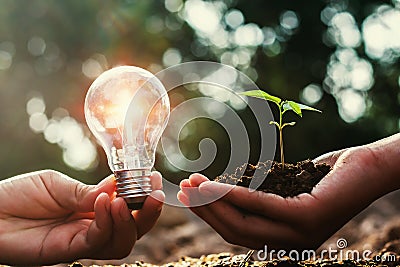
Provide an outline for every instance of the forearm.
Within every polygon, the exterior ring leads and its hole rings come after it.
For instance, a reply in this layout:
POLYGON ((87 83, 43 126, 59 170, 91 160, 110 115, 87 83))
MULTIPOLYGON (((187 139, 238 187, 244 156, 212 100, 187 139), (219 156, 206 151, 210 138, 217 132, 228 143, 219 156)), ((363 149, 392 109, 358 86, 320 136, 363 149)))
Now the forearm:
POLYGON ((400 133, 391 136, 370 144, 366 146, 375 154, 376 160, 376 164, 379 164, 378 168, 382 169, 381 170, 382 179, 384 179, 387 185, 387 190, 392 191, 400 189, 400 133))

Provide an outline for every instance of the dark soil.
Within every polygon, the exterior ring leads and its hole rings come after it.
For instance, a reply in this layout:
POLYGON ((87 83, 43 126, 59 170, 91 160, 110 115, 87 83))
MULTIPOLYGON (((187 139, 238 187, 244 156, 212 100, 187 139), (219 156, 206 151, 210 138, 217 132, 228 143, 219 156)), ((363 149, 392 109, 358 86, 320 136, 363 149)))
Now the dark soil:
POLYGON ((261 170, 261 175, 266 178, 257 190, 277 194, 283 197, 293 197, 303 193, 310 193, 313 188, 332 168, 326 164, 315 164, 310 160, 306 160, 297 163, 296 165, 288 163, 285 163, 283 170, 282 168, 282 164, 275 161, 260 162, 256 165, 246 164, 236 169, 235 174, 224 174, 215 178, 215 181, 223 183, 236 184, 240 186, 249 187, 251 180, 253 177, 256 170, 257 169, 261 170))

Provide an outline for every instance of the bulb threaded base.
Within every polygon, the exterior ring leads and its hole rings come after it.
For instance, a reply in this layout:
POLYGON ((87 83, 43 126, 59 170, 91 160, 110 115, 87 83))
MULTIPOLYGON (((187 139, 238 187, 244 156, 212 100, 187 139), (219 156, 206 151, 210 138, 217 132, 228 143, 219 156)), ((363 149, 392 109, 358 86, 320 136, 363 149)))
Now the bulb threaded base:
POLYGON ((125 200, 127 204, 129 209, 133 210, 137 210, 141 209, 145 200, 152 190, 150 180, 151 171, 148 169, 134 169, 132 170, 125 170, 115 171, 114 173, 116 180, 116 187, 117 197, 121 197, 125 200))

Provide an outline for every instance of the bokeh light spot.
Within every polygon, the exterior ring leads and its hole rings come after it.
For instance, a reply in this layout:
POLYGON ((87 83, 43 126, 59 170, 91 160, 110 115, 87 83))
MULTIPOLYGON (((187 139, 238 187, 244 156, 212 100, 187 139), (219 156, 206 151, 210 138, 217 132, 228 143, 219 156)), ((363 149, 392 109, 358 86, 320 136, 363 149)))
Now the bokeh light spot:
POLYGON ((248 23, 250 24, 243 25, 237 28, 234 34, 234 37, 235 43, 241 46, 256 46, 260 45, 263 41, 264 39, 264 35, 262 31, 259 27, 259 26, 253 23, 248 23))
POLYGON ((340 92, 338 96, 339 112, 340 115, 343 120, 349 123, 354 122, 363 116, 366 110, 366 102, 363 96, 359 93, 351 89, 345 89, 340 92))
POLYGON ((211 101, 208 103, 203 102, 203 107, 211 118, 215 119, 222 118, 224 115, 226 111, 226 106, 224 105, 222 105, 218 102, 211 101))
POLYGON ((164 65, 165 66, 167 67, 175 65, 181 63, 182 59, 182 57, 179 50, 174 48, 169 48, 164 52, 162 60, 164 65))
POLYGON ((224 52, 220 57, 220 62, 223 64, 230 65, 235 67, 237 66, 239 62, 239 58, 238 57, 235 53, 227 51, 228 52, 224 52))
POLYGON ((43 54, 44 53, 46 48, 46 44, 44 40, 41 37, 35 36, 28 41, 27 48, 30 53, 34 56, 39 56, 43 54))
POLYGON ((147 19, 145 23, 145 27, 148 32, 153 34, 160 33, 164 28, 164 23, 162 19, 160 17, 156 16, 151 16, 151 17, 147 19))
POLYGON ((35 96, 28 100, 26 104, 26 110, 29 115, 29 126, 32 131, 39 134, 42 133, 46 141, 52 144, 57 144, 63 151, 63 161, 69 166, 77 170, 89 170, 95 167, 98 163, 96 146, 85 133, 84 127, 73 118, 68 115, 70 113, 65 109, 60 107, 55 109, 52 113, 52 117, 48 119, 45 113, 46 105, 42 97, 35 96))
POLYGON ((89 169, 93 167, 94 163, 97 163, 96 156, 97 154, 95 144, 91 143, 89 139, 86 138, 76 142, 65 150, 63 154, 63 158, 66 164, 76 169, 81 170, 85 170, 89 169))
POLYGON ((218 29, 221 19, 221 13, 217 6, 210 2, 205 2, 198 0, 190 0, 185 2, 184 10, 184 14, 185 19, 191 27, 200 32, 207 35, 211 35, 218 29))
POLYGON ((308 104, 316 104, 322 97, 323 93, 320 87, 316 84, 309 84, 303 89, 300 96, 301 100, 307 103, 308 104))
POLYGON ((170 12, 177 12, 182 9, 183 5, 183 4, 182 0, 165 0, 165 8, 170 12))
POLYGON ((247 107, 247 103, 240 97, 234 94, 233 93, 229 99, 229 104, 236 110, 242 110, 246 108, 247 107))
POLYGON ((32 115, 36 113, 44 113, 46 106, 44 101, 43 98, 39 97, 34 97, 30 99, 29 99, 26 105, 26 112, 30 115, 32 115))
POLYGON ((47 125, 48 121, 47 117, 45 114, 41 113, 35 113, 31 115, 29 119, 29 125, 33 132, 38 133, 40 133, 44 131, 47 125))
POLYGON ((16 49, 14 43, 9 41, 4 41, 0 43, 0 51, 4 51, 9 53, 12 56, 14 56, 16 52, 16 49))
POLYGON ((104 71, 100 63, 96 60, 92 58, 88 58, 82 65, 82 71, 85 76, 92 79, 98 77, 104 71))
POLYGON ((365 44, 365 50, 368 56, 373 59, 378 59, 383 61, 392 62, 400 56, 400 10, 385 5, 381 5, 377 10, 377 11, 365 19, 362 26, 362 31, 365 44))
POLYGON ((0 50, 0 70, 5 70, 9 68, 12 64, 12 55, 8 52, 0 50))
POLYGON ((280 25, 284 28, 289 30, 293 30, 297 28, 299 25, 299 19, 296 13, 290 10, 286 10, 288 11, 283 12, 281 16, 280 17, 280 25))
POLYGON ((321 11, 320 16, 321 21, 325 24, 328 25, 330 24, 330 22, 334 16, 337 12, 337 9, 331 6, 327 6, 321 11))
POLYGON ((69 114, 68 110, 67 110, 63 108, 59 107, 55 109, 52 113, 52 118, 58 120, 62 119, 62 118, 70 116, 69 115, 69 114))
POLYGON ((334 35, 330 37, 339 45, 343 47, 358 47, 361 43, 361 35, 354 18, 350 13, 346 12, 342 12, 334 15, 334 16, 330 22, 331 29, 328 32, 328 34, 334 35))
POLYGON ((370 63, 364 60, 360 59, 359 61, 355 62, 352 65, 352 70, 350 75, 351 77, 351 84, 352 88, 360 90, 369 90, 372 86, 374 82, 373 75, 372 77, 373 72, 372 65, 371 67, 370 63))
POLYGON ((275 42, 276 38, 276 32, 270 27, 266 27, 261 30, 263 30, 264 38, 263 45, 271 45, 275 42))
POLYGON ((273 44, 265 46, 263 48, 264 53, 269 57, 273 57, 279 55, 281 53, 282 49, 280 44, 279 41, 276 40, 273 44))
POLYGON ((44 136, 47 142, 51 143, 52 144, 58 143, 61 139, 61 130, 59 126, 58 122, 53 121, 49 121, 49 123, 45 129, 44 132, 44 136))
POLYGON ((372 87, 374 83, 373 70, 372 66, 370 62, 364 59, 359 58, 354 49, 348 49, 340 49, 336 51, 332 57, 328 65, 327 72, 330 79, 330 93, 335 95, 340 89, 345 88, 352 88, 357 90, 364 91, 368 90, 372 87))
POLYGON ((230 27, 234 29, 238 27, 244 23, 244 17, 241 11, 236 9, 233 9, 231 10, 225 14, 224 19, 226 24, 230 27))

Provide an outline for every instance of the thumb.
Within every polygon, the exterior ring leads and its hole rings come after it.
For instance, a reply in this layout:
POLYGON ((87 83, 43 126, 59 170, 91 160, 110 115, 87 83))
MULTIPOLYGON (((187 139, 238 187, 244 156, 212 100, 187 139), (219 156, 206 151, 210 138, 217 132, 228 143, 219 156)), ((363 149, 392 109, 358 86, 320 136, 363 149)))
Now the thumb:
POLYGON ((337 159, 348 149, 341 149, 341 150, 330 152, 322 155, 314 159, 313 162, 316 163, 320 164, 325 163, 331 166, 332 166, 336 163, 337 159))
POLYGON ((115 188, 115 182, 113 176, 110 176, 106 178, 97 185, 88 185, 71 178, 64 174, 54 171, 41 174, 42 180, 49 192, 51 192, 54 199, 62 208, 78 212, 90 212, 94 210, 94 204, 98 196, 103 192, 107 193, 110 197, 113 195, 115 188))
POLYGON ((88 212, 94 210, 94 204, 98 196, 102 193, 107 193, 111 199, 115 198, 115 190, 116 184, 115 179, 113 175, 109 175, 109 176, 103 179, 99 184, 95 185, 88 185, 81 183, 78 184, 76 189, 78 192, 75 197, 76 203, 75 208, 76 206, 76 211, 83 212, 88 212))
POLYGON ((114 198, 115 198, 116 186, 116 182, 115 178, 113 174, 112 174, 107 177, 103 179, 100 183, 95 186, 95 190, 100 192, 100 193, 104 192, 108 194, 110 196, 111 200, 114 198))

